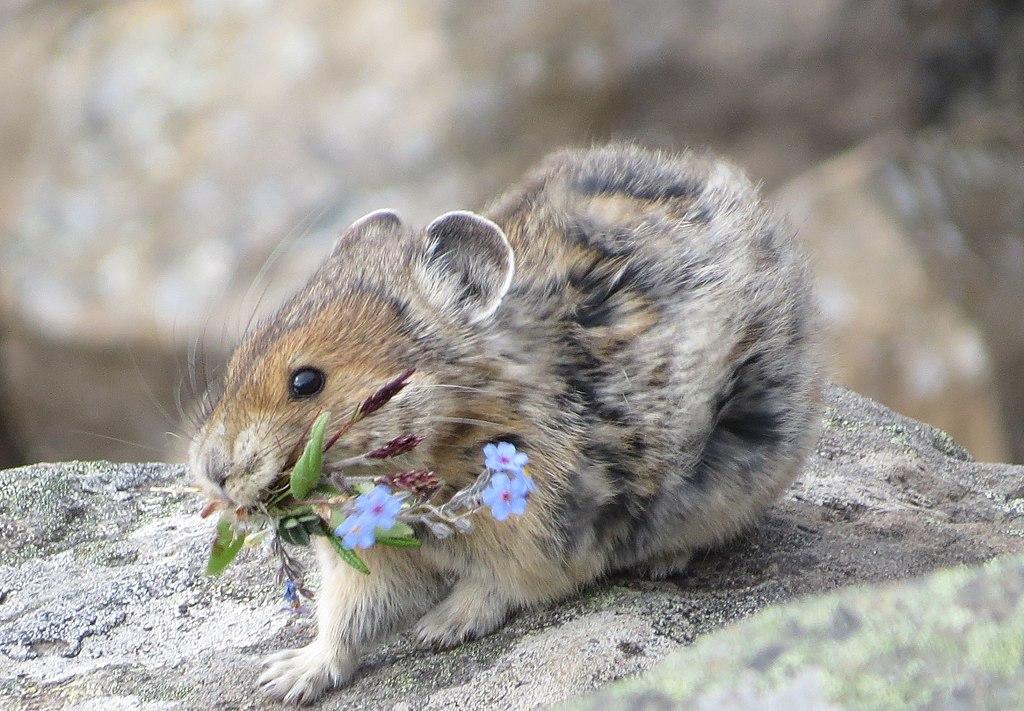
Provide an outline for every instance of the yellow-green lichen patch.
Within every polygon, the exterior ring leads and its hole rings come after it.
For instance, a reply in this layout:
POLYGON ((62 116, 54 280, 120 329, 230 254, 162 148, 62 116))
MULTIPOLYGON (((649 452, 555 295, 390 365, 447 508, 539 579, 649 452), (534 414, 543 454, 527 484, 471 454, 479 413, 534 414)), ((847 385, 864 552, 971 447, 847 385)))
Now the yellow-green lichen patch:
POLYGON ((703 640, 669 658, 645 677, 619 684, 584 709, 608 703, 614 708, 625 708, 642 695, 658 694, 688 706, 733 693, 741 685, 766 699, 801 676, 812 672, 829 702, 847 709, 928 708, 955 693, 969 694, 972 699, 986 699, 992 694, 1024 699, 1024 558, 1000 561, 980 569, 951 569, 917 582, 879 589, 856 589, 771 610, 703 640))

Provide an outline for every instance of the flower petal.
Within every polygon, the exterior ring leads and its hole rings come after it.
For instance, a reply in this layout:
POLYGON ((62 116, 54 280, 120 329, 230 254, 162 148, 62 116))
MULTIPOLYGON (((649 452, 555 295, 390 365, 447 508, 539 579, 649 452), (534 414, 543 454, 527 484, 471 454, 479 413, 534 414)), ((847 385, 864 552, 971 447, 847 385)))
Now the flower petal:
POLYGON ((534 489, 534 485, 531 479, 527 476, 521 473, 511 477, 510 488, 514 496, 523 496, 523 497, 534 489))
POLYGON ((356 543, 356 547, 363 549, 369 548, 375 543, 376 539, 374 530, 367 526, 359 531, 356 543))
POLYGON ((335 529, 333 534, 337 537, 342 537, 351 532, 356 526, 359 520, 359 516, 354 514, 347 516, 335 529))

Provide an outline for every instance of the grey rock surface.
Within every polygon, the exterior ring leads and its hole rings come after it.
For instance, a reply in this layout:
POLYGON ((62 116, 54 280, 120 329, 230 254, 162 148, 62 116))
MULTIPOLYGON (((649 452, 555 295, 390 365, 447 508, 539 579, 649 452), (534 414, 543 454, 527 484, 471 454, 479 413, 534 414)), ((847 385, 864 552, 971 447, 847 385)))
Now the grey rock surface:
POLYGON ((644 676, 619 683, 573 706, 603 711, 636 711, 672 708, 742 711, 798 709, 808 711, 919 709, 1024 709, 1024 557, 1003 557, 983 566, 944 570, 910 582, 878 587, 859 587, 766 610, 728 629, 717 632, 676 653, 644 676))
POLYGON ((481 207, 545 153, 566 144, 630 136, 656 147, 711 146, 773 185, 888 127, 914 131, 963 103, 1016 102, 1024 90, 1019 61, 1024 11, 1002 0, 876 0, 868 5, 856 0, 736 0, 532 1, 455 0, 419 2, 293 0, 284 8, 266 0, 72 0, 0 4, 0 157, 0 376, 9 409, 4 413, 26 459, 176 457, 156 402, 171 403, 182 379, 194 391, 183 364, 197 337, 219 363, 267 286, 265 305, 278 303, 324 256, 329 241, 354 218, 385 206, 422 225, 448 209, 481 207), (253 281, 280 244, 273 268, 253 281))
POLYGON ((916 133, 888 132, 826 161, 794 179, 774 194, 812 256, 827 324, 835 378, 848 387, 949 432, 980 460, 1024 462, 1024 320, 1018 316, 1024 299, 1024 123, 1019 112, 978 111, 962 120, 916 133))
MULTIPOLYGON (((552 609, 521 615, 489 637, 440 654, 413 649, 404 637, 396 637, 366 658, 353 685, 328 697, 323 708, 528 708, 571 699, 616 679, 647 670, 675 650, 724 625, 781 602, 857 583, 873 583, 919 575, 937 568, 979 563, 1003 554, 1024 552, 1024 468, 975 462, 943 432, 898 415, 869 400, 838 388, 828 391, 825 431, 801 478, 752 531, 728 545, 697 557, 688 573, 660 584, 622 577, 607 581, 552 609)), ((267 562, 252 554, 218 579, 205 578, 202 569, 212 525, 196 516, 200 502, 174 488, 182 483, 181 467, 157 464, 125 465, 72 463, 26 467, 0 473, 0 707, 22 709, 60 708, 229 709, 272 708, 253 692, 261 655, 311 638, 309 620, 282 614, 267 562)))

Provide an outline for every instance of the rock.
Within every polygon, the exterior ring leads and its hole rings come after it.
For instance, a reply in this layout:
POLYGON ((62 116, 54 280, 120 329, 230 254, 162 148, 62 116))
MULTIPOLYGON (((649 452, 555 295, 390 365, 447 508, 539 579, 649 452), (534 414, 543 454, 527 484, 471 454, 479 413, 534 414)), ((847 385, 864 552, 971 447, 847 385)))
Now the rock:
POLYGON ((935 287, 970 319, 983 338, 991 363, 991 377, 1010 455, 1013 461, 1024 462, 1024 321, 1019 310, 1024 301, 1024 123, 1018 114, 985 113, 972 115, 952 126, 925 131, 889 155, 880 156, 872 171, 870 186, 879 203, 898 224, 908 244, 920 255, 921 264, 935 287))
MULTIPOLYGON (((842 389, 828 391, 824 434, 798 482, 751 532, 730 544, 696 557, 689 573, 659 584, 617 576, 552 609, 521 615, 492 636, 440 654, 412 649, 405 638, 392 639, 367 657, 353 685, 330 696, 323 708, 517 708, 557 702, 591 691, 609 681, 649 669, 673 651, 726 624, 799 596, 920 575, 941 567, 977 564, 999 555, 1024 552, 1024 468, 977 463, 947 435, 842 389)), ((260 657, 270 651, 303 643, 313 634, 307 620, 283 614, 268 564, 253 555, 231 567, 222 578, 209 579, 201 572, 212 525, 197 518, 198 500, 178 490, 184 472, 177 466, 76 463, 32 466, 0 473, 0 704, 6 708, 272 708, 252 693, 260 657)))
POLYGON ((1007 459, 1006 425, 1000 408, 991 353, 976 322, 931 277, 921 253, 898 218, 878 194, 875 181, 893 156, 907 149, 908 139, 888 134, 822 164, 787 184, 776 197, 809 251, 815 270, 836 380, 911 416, 931 423, 949 432, 976 456, 989 462, 1007 459))
MULTIPOLYGON (((28 461, 77 457, 137 458, 155 449, 169 458, 179 451, 159 408, 171 409, 176 392, 203 389, 187 354, 202 339, 212 371, 248 320, 265 285, 270 305, 306 276, 340 227, 371 209, 391 206, 420 223, 448 209, 480 206, 553 147, 618 135, 657 145, 709 144, 775 184, 821 157, 892 125, 916 127, 940 114, 951 98, 989 92, 989 67, 1003 57, 1013 14, 1007 3, 951 0, 907 6, 901 1, 747 2, 600 1, 391 3, 295 0, 283 11, 275 2, 222 0, 101 0, 87 3, 15 3, 0 24, 0 65, 18 69, 0 73, 0 149, 5 158, 0 194, 0 318, 7 323, 0 349, 11 416, 28 461), (268 258, 275 266, 256 279, 268 258)), ((1008 71, 1004 95, 1012 98, 1020 78, 1008 71)))
MULTIPOLYGON (((9 423, 6 419, 0 423, 0 469, 14 467, 24 460, 16 443, 16 438, 13 432, 10 428, 9 423)), ((0 400, 0 412, 10 413, 12 409, 10 405, 0 400)))
POLYGON ((1024 322, 1019 317, 1019 305, 1024 303, 1024 122, 1011 116, 983 113, 949 127, 930 130, 911 136, 895 132, 883 135, 818 166, 788 184, 775 196, 798 229, 815 262, 837 380, 906 414, 946 430, 979 458, 987 461, 1024 460, 1024 322))
POLYGON ((745 711, 797 708, 807 711, 910 708, 973 709, 1022 708, 1024 696, 1024 557, 1009 557, 981 567, 942 571, 910 583, 881 587, 861 587, 765 611, 729 629, 714 634, 673 655, 639 679, 620 683, 573 707, 603 711, 682 708, 745 711))

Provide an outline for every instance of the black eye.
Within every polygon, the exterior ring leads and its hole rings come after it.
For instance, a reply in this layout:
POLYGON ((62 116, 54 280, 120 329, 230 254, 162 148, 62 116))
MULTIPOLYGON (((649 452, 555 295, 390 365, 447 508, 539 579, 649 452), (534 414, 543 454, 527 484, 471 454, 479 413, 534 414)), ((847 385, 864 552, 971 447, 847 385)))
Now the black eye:
POLYGON ((302 399, 312 397, 318 393, 323 389, 326 379, 325 373, 315 368, 306 367, 294 371, 291 376, 289 386, 289 392, 291 397, 295 399, 302 399))

